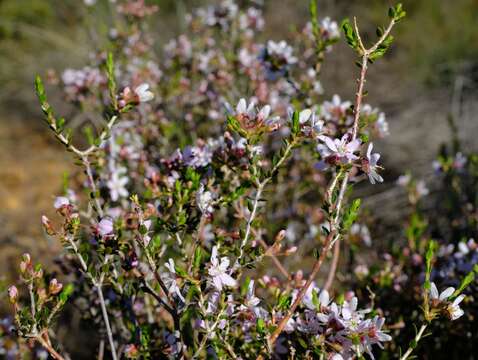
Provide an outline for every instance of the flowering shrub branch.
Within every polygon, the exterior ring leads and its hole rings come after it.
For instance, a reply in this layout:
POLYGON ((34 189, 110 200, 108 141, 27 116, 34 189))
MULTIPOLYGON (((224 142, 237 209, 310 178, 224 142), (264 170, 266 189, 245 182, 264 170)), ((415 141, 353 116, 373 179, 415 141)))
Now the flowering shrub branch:
MULTIPOLYGON (((327 192, 329 196, 327 200, 330 205, 331 211, 328 216, 332 217, 329 233, 321 250, 321 254, 314 265, 308 280, 299 292, 295 300, 287 314, 283 318, 274 332, 269 339, 269 347, 272 347, 289 320, 302 300, 318 273, 327 254, 334 244, 338 249, 340 239, 339 220, 341 216, 342 205, 347 187, 350 174, 350 170, 345 170, 343 174, 340 170, 333 180, 327 192), (340 190, 334 204, 332 195, 341 180, 340 190)), ((349 22, 344 22, 343 27, 349 43, 362 57, 361 62, 361 68, 356 95, 352 133, 348 144, 356 142, 358 131, 367 67, 369 60, 377 58, 377 50, 385 44, 387 48, 390 44, 390 33, 395 23, 404 17, 400 14, 395 13, 399 10, 394 10, 391 14, 391 20, 389 25, 378 41, 371 48, 366 49, 361 39, 356 20, 354 18, 354 30, 351 31, 349 22)), ((350 157, 347 164, 351 163, 350 157)), ((335 256, 339 256, 338 250, 335 256)))

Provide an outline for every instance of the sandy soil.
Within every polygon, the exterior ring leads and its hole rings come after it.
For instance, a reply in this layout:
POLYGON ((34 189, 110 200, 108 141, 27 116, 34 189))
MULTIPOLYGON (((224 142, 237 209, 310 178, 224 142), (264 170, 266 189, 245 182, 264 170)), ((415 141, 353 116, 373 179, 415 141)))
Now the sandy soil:
POLYGON ((0 270, 0 276, 8 276, 13 268, 18 265, 18 255, 24 252, 31 252, 33 256, 58 251, 59 247, 55 242, 44 234, 41 224, 41 215, 44 214, 51 217, 55 216, 52 204, 54 194, 60 190, 62 175, 69 167, 68 157, 57 144, 50 139, 46 130, 41 130, 41 126, 32 127, 18 120, 7 119, 3 117, 0 121, 0 249, 1 253, 0 270))

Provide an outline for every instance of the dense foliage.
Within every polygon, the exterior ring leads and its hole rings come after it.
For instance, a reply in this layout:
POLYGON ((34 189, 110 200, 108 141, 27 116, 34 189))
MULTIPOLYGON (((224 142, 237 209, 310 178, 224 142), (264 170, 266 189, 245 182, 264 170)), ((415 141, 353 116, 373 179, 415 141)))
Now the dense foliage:
MULTIPOLYGON (((443 329, 433 340, 445 339, 452 326, 449 321, 465 318, 463 310, 473 298, 478 246, 475 242, 477 156, 465 155, 455 147, 451 153, 444 151, 435 165, 448 189, 439 216, 427 220, 420 209, 420 199, 428 194, 425 183, 405 174, 397 182, 407 189, 412 214, 405 225, 406 243, 372 245, 369 228, 360 218, 361 199, 353 199, 352 187, 360 181, 383 182, 379 153, 374 153, 372 139, 390 135, 384 113, 365 103, 367 68, 386 54, 393 41, 392 30, 406 15, 400 3, 389 10, 387 26, 377 28, 377 39, 365 46, 356 20, 338 23, 326 17, 319 20, 315 1, 310 1, 310 21, 290 35, 291 41, 257 41, 265 25, 259 5, 243 9, 231 0, 195 11, 187 17, 188 31, 158 50, 145 19, 159 9, 140 0, 110 2, 116 24, 109 31, 108 47, 92 55, 90 64, 80 69, 66 69, 60 77, 50 72, 48 82, 64 89, 65 100, 75 105, 83 125, 85 140, 74 142, 68 121, 54 112, 41 79, 36 78, 36 91, 49 128, 83 170, 70 178, 53 205, 63 220, 59 224, 42 217, 45 233, 63 243, 65 251, 57 261, 62 273, 61 280, 34 263, 29 253, 23 256, 20 266, 22 289, 12 285, 7 293, 15 311, 14 329, 19 338, 33 340, 3 347, 12 356, 32 349, 63 360, 76 350, 63 347, 56 333, 58 315, 72 303, 90 329, 98 334, 93 353, 112 358, 291 358, 358 359, 380 353, 385 358, 408 359, 429 330, 443 329), (359 67, 357 81, 343 86, 356 86, 356 99, 326 98, 319 77, 327 69, 326 56, 341 37, 349 44, 359 67), (335 277, 340 264, 341 246, 349 249, 352 271, 340 281, 335 277), (376 261, 354 262, 360 253, 375 253, 376 261)), ((94 12, 95 0, 84 2, 94 12)))

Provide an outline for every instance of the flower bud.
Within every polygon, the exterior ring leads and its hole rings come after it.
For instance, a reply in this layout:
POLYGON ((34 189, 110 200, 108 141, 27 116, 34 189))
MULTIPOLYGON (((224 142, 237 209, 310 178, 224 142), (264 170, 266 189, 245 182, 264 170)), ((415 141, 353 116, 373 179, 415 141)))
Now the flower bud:
POLYGON ((9 299, 12 304, 15 304, 18 298, 18 290, 16 286, 13 285, 8 288, 8 293, 9 299))
POLYGON ((137 349, 136 345, 132 344, 128 344, 125 348, 125 354, 126 358, 128 358, 133 359, 138 357, 139 353, 138 349, 137 349))
POLYGON ((282 241, 285 237, 286 233, 286 230, 282 229, 283 230, 280 230, 278 234, 276 236, 275 241, 278 242, 282 241))
POLYGON ((55 234, 55 230, 53 228, 50 220, 44 215, 42 217, 42 224, 45 231, 50 236, 55 234))
POLYGON ((49 284, 49 290, 50 294, 55 295, 59 293, 62 289, 63 288, 63 284, 59 282, 58 282, 56 278, 55 278, 51 280, 49 284))
POLYGON ((22 260, 20 263, 20 270, 21 274, 25 274, 28 270, 30 272, 32 269, 31 257, 30 254, 26 253, 22 255, 22 260))

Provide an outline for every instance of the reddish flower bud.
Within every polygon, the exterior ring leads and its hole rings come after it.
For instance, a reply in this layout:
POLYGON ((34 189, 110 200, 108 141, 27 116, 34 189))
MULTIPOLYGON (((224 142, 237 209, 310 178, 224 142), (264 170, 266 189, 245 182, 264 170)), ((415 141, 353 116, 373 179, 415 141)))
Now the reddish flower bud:
POLYGON ((62 289, 63 287, 62 283, 58 282, 56 278, 55 278, 51 280, 49 286, 49 290, 50 294, 54 295, 59 293, 62 289))

